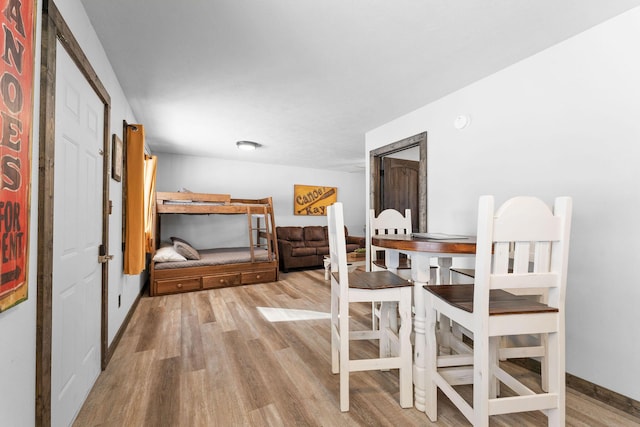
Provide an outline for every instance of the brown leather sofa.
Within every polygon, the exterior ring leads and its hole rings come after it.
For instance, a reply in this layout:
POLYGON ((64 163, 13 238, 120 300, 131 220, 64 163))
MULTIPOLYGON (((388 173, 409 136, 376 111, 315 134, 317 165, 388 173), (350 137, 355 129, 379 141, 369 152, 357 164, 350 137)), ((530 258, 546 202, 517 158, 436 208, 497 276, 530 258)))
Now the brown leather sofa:
MULTIPOLYGON (((291 269, 296 268, 314 268, 323 266, 323 259, 329 252, 328 231, 327 226, 282 226, 276 228, 278 247, 280 268, 283 272, 287 272, 291 269)), ((365 248, 365 237, 349 236, 347 228, 345 226, 345 232, 347 248, 347 252, 351 252, 359 248, 365 248)))

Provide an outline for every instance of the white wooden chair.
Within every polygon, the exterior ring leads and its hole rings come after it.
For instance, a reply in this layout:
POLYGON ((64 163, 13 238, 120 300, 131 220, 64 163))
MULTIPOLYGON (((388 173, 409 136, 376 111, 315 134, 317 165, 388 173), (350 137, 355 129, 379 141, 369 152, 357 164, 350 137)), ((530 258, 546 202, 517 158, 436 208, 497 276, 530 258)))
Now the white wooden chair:
MULTIPOLYGON (((547 359, 546 334, 527 334, 520 336, 501 337, 500 341, 499 360, 505 360, 516 358, 532 358, 540 361, 541 381, 542 390, 548 391, 547 359)), ((450 269, 451 275, 451 284, 473 284, 475 277, 475 269, 460 268, 456 267, 450 269)), ((535 297, 541 302, 547 302, 547 297, 546 290, 542 289, 528 288, 530 289, 511 289, 510 292, 519 295, 529 295, 535 297)), ((452 331, 460 340, 465 332, 459 325, 455 324, 452 327, 452 331)), ((513 272, 513 252, 514 246, 512 245, 510 249, 509 272, 513 272)), ((533 267, 532 261, 536 254, 531 251, 528 269, 533 267)), ((518 268, 523 269, 524 265, 518 268)))
MULTIPOLYGON (((412 230, 411 212, 410 208, 405 210, 404 216, 398 211, 394 209, 384 209, 376 218, 374 209, 371 208, 369 218, 369 243, 372 236, 380 235, 411 234, 412 230)), ((385 250, 370 243, 370 267, 371 271, 380 271, 387 270, 385 250)), ((409 258, 401 258, 397 270, 410 270, 409 258)))
MULTIPOLYGON (((412 232, 411 209, 405 209, 404 217, 399 211, 392 209, 384 209, 376 218, 374 209, 371 208, 369 218, 369 249, 370 271, 382 271, 389 270, 386 261, 388 258, 385 249, 376 246, 371 243, 371 237, 378 235, 410 234, 412 232)), ((381 313, 381 308, 379 303, 375 302, 372 305, 372 329, 378 329, 378 320, 381 315, 389 317, 390 324, 393 329, 397 330, 397 324, 396 307, 389 305, 385 306, 384 313, 381 313)), ((406 279, 410 279, 411 275, 411 268, 409 256, 399 257, 397 268, 392 268, 391 271, 406 279)))
POLYGON ((335 203, 327 209, 331 267, 331 337, 332 373, 340 373, 340 407, 343 412, 349 410, 349 373, 358 371, 399 369, 400 401, 401 408, 413 407, 412 352, 410 338, 412 325, 411 316, 411 297, 413 289, 411 283, 388 271, 372 272, 357 271, 348 272, 344 230, 343 207, 341 203, 335 203), (349 304, 359 302, 373 302, 382 300, 382 304, 397 303, 401 319, 398 333, 390 328, 387 321, 381 319, 379 330, 349 331, 349 304), (350 360, 349 349, 350 340, 368 340, 371 339, 380 340, 380 353, 378 358, 350 360))
POLYGON ((425 286, 427 337, 426 372, 426 413, 431 421, 437 420, 437 388, 441 389, 470 422, 476 426, 488 426, 490 415, 527 411, 544 410, 550 425, 564 426, 565 416, 565 295, 572 201, 569 197, 556 198, 553 212, 541 200, 530 197, 516 197, 506 202, 494 213, 494 200, 492 196, 482 196, 479 203, 475 282, 471 285, 425 286), (527 387, 499 366, 499 353, 500 337, 526 334, 547 334, 548 391, 537 392, 527 387), (438 313, 443 314, 471 332, 473 339, 473 349, 457 343, 455 354, 439 355, 437 349, 436 326, 438 313), (547 292, 547 304, 508 292, 508 290, 543 289, 547 292), (473 405, 468 404, 452 386, 473 383, 473 405), (499 397, 499 383, 506 385, 519 396, 499 397), (509 269, 510 244, 514 245, 512 270, 509 269), (535 255, 530 268, 530 247, 535 255))

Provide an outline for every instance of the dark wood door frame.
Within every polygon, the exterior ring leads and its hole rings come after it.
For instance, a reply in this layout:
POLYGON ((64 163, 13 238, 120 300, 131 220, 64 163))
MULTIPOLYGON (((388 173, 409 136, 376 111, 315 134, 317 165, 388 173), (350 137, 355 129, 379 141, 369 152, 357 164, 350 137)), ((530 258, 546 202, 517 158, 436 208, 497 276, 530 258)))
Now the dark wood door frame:
MULTIPOLYGON (((36 312, 36 377, 35 416, 36 426, 51 426, 52 311, 53 283, 53 224, 55 137, 56 50, 56 41, 60 42, 83 74, 104 105, 103 156, 103 212, 102 243, 107 254, 108 249, 109 162, 110 146, 109 142, 111 101, 109 95, 56 6, 53 0, 43 0, 41 56, 39 138, 38 229, 37 303, 36 312)), ((108 264, 102 265, 101 365, 103 370, 110 357, 108 349, 108 264)))
POLYGON ((418 228, 420 232, 427 232, 427 226, 427 133, 423 132, 418 134, 370 151, 370 208, 378 212, 381 206, 380 181, 380 172, 383 157, 404 150, 415 147, 419 147, 419 178, 418 182, 419 202, 418 228))

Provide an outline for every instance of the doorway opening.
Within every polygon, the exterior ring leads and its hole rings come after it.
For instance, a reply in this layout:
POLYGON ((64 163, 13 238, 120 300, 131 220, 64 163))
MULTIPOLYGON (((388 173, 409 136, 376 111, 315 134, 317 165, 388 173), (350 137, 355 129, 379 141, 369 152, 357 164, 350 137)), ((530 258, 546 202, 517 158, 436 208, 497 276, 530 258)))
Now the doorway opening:
POLYGON ((418 134, 370 151, 370 208, 374 210, 376 215, 386 208, 392 208, 403 212, 407 208, 412 209, 412 219, 413 231, 422 232, 427 232, 427 132, 418 134))

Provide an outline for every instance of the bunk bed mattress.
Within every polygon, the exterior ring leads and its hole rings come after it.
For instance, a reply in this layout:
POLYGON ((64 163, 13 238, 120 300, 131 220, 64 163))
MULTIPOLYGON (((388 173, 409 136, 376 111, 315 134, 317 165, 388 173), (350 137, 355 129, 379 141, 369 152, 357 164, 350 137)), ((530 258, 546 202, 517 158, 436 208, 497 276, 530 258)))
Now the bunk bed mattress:
POLYGON ((254 260, 252 261, 250 249, 246 247, 239 247, 235 248, 227 248, 199 249, 200 259, 198 260, 156 262, 154 268, 158 270, 182 268, 233 264, 269 261, 268 251, 260 248, 254 249, 254 260))

